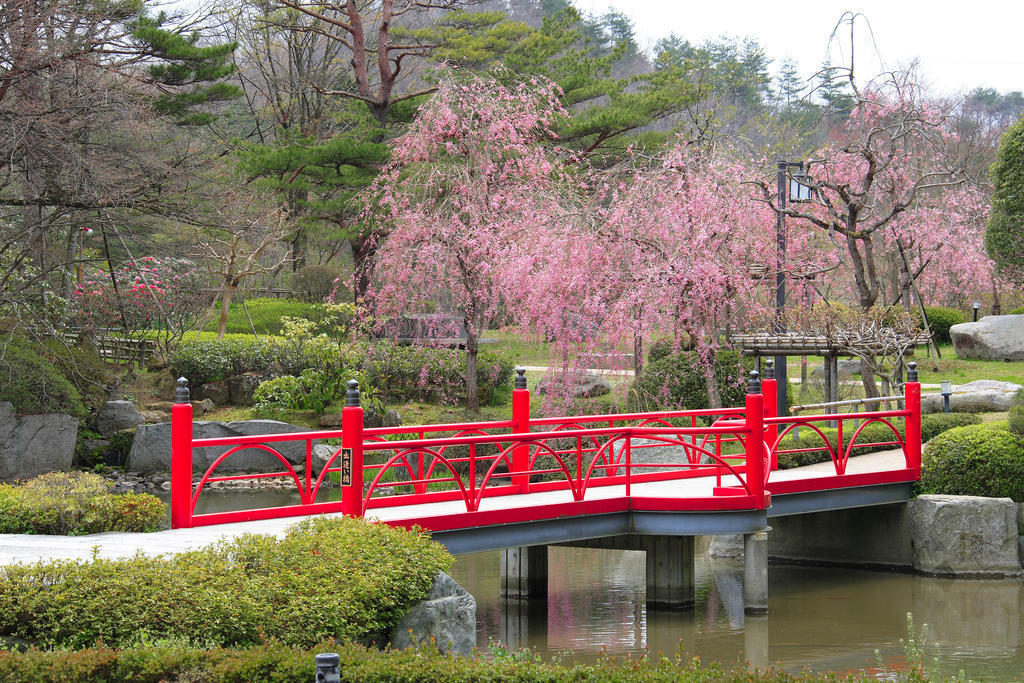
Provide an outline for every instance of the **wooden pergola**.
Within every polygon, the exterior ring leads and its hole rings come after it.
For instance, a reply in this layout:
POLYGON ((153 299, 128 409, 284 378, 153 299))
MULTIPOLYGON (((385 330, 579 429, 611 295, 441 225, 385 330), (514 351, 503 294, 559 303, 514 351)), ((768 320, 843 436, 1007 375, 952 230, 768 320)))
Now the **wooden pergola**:
MULTIPOLYGON (((825 391, 826 403, 838 401, 839 376, 838 371, 838 360, 840 356, 857 357, 847 346, 823 336, 818 336, 795 333, 766 333, 735 334, 729 336, 730 345, 741 350, 741 354, 755 357, 760 372, 762 356, 798 356, 819 355, 824 358, 825 391)), ((926 346, 931 342, 925 334, 914 341, 914 346, 926 346)), ((875 351, 880 355, 886 353, 887 349, 880 343, 875 351)), ((872 352, 869 346, 860 350, 872 352)))

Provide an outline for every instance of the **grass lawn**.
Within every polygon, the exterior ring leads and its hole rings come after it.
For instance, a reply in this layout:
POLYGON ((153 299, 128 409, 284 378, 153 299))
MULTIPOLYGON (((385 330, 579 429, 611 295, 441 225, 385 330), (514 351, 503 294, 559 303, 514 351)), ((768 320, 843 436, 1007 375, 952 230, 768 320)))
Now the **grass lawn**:
MULTIPOLYGON (((1024 384, 1024 362, 1008 362, 958 359, 951 344, 938 347, 942 359, 929 358, 925 349, 918 349, 913 359, 918 363, 919 378, 922 383, 936 384, 946 380, 952 381, 954 385, 962 384, 979 379, 987 379, 1024 384)), ((801 374, 800 357, 791 357, 787 365, 787 374, 792 379, 799 379, 801 374)), ((823 358, 819 356, 808 356, 808 372, 815 366, 823 364, 823 358)), ((809 378, 809 383, 814 382, 814 378, 809 378)))

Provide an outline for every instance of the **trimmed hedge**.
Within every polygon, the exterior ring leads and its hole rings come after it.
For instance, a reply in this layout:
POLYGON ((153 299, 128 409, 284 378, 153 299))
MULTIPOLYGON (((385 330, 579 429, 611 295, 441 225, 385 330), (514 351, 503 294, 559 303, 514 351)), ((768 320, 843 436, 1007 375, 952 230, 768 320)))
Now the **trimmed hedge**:
POLYGON ((1018 502, 1024 501, 1024 439, 1011 431, 1005 423, 990 423, 962 427, 948 431, 929 442, 924 449, 920 493, 998 497, 1008 497, 1018 502))
POLYGON ((57 366, 42 354, 38 346, 29 340, 14 336, 0 345, 0 401, 10 401, 18 414, 66 413, 83 419, 88 413, 79 391, 57 366))
POLYGON ((351 640, 374 637, 394 626, 409 605, 425 597, 437 572, 448 568, 452 560, 443 547, 416 533, 351 518, 332 519, 320 517, 299 522, 281 539, 251 534, 202 549, 156 558, 139 555, 129 559, 82 562, 62 560, 0 567, 0 635, 26 639, 42 646, 82 648, 100 641, 110 645, 130 645, 143 633, 152 638, 176 638, 207 645, 250 645, 273 640, 289 645, 310 646, 328 638, 351 640))
MULTIPOLYGON (((779 468, 784 469, 830 461, 830 455, 824 447, 821 436, 810 428, 800 427, 799 439, 794 438, 792 431, 780 445, 780 449, 803 448, 814 448, 819 450, 797 453, 784 453, 779 455, 779 468)), ((962 426, 980 424, 982 419, 975 414, 958 413, 922 415, 922 441, 927 442, 946 431, 962 426)), ((863 429, 857 439, 857 443, 877 443, 895 441, 895 436, 886 424, 872 422, 863 429)), ((850 456, 859 455, 896 448, 895 446, 855 446, 850 456)), ((832 448, 836 448, 838 440, 838 429, 819 427, 832 448)), ((852 425, 844 425, 843 444, 844 452, 849 444, 849 440, 853 434, 852 425)), ((903 424, 895 421, 894 425, 902 438, 903 434, 903 424)))
MULTIPOLYGON (((655 359, 647 363, 632 385, 627 401, 627 410, 702 409, 710 407, 703 368, 696 352, 684 351, 662 355, 664 348, 653 351, 655 359)), ((716 370, 719 392, 724 406, 740 405, 745 398, 747 374, 753 369, 753 359, 748 357, 741 358, 736 351, 723 350, 718 352, 716 359, 716 370)))
POLYGON ((111 531, 148 532, 157 531, 166 517, 166 505, 153 495, 132 493, 114 494, 109 493, 112 484, 99 475, 86 472, 56 472, 40 475, 20 485, 0 484, 0 533, 78 535, 111 531))
POLYGON ((447 657, 432 649, 410 649, 403 651, 382 651, 353 644, 342 644, 326 641, 308 650, 271 643, 240 649, 191 649, 183 645, 163 643, 141 644, 122 650, 98 646, 76 652, 29 650, 23 653, 0 650, 0 678, 8 683, 115 681, 202 681, 210 683, 248 683, 252 681, 273 681, 277 683, 306 683, 315 678, 314 656, 322 652, 334 652, 340 655, 340 680, 344 683, 427 683, 444 682, 579 683, 617 682, 624 683, 670 683, 805 681, 876 680, 864 677, 838 678, 833 674, 817 674, 809 671, 795 675, 777 671, 748 671, 740 667, 725 669, 716 663, 706 664, 696 657, 604 658, 596 664, 563 665, 544 663, 528 653, 486 659, 447 657))
MULTIPOLYGON (((959 310, 945 307, 933 306, 925 306, 925 311, 934 340, 938 343, 943 343, 947 344, 951 343, 950 329, 953 325, 962 323, 966 320, 964 314, 959 310)), ((920 315, 919 310, 915 308, 915 314, 919 319, 920 315)))
MULTIPOLYGON (((226 328, 227 333, 234 334, 251 335, 254 327, 257 334, 279 335, 282 330, 282 317, 302 318, 318 324, 330 313, 328 307, 322 303, 315 303, 289 298, 253 298, 245 300, 245 309, 238 303, 233 303, 230 307, 226 328), (253 323, 250 327, 250 317, 253 323), (245 316, 247 309, 249 316, 245 316)), ((215 320, 205 326, 204 330, 216 332, 218 322, 215 320)))

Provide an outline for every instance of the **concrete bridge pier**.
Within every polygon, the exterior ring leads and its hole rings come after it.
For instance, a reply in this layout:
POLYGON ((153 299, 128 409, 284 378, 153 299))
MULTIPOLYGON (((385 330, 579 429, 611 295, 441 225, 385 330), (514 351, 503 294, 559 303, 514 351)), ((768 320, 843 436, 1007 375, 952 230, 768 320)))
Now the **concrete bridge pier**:
MULTIPOLYGON (((567 542, 556 545, 616 550, 644 551, 646 555, 646 605, 654 609, 676 609, 693 607, 695 600, 694 536, 659 536, 630 534, 567 542)), ((516 599, 547 596, 548 560, 546 546, 521 546, 502 549, 500 559, 500 580, 502 597, 516 599)))
POLYGON ((743 591, 744 611, 748 614, 762 614, 768 612, 768 532, 770 528, 764 530, 744 535, 744 570, 743 591))
POLYGON ((500 574, 501 594, 503 598, 522 599, 533 597, 547 597, 548 565, 548 549, 546 545, 522 546, 500 549, 500 574))

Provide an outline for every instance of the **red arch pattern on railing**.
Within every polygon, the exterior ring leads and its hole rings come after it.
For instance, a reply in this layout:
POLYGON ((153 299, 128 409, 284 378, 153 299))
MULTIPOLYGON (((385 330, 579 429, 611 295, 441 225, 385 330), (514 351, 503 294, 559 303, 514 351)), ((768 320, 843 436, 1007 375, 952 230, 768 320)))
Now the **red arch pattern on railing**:
POLYGON ((714 476, 713 500, 678 498, 671 509, 716 509, 715 500, 723 503, 722 509, 758 509, 767 506, 778 454, 815 450, 826 452, 841 477, 868 424, 885 423, 896 439, 885 443, 903 448, 908 471, 920 473, 920 387, 915 381, 905 384, 905 409, 844 414, 775 417, 775 380, 767 379, 762 393, 749 393, 744 406, 719 409, 563 417, 530 418, 528 391, 521 387, 514 390, 512 420, 461 424, 363 428, 361 407, 345 406, 343 429, 258 436, 192 439, 191 404, 178 402, 173 408, 172 526, 178 527, 329 512, 363 513, 374 508, 462 501, 465 512, 479 512, 488 498, 548 491, 565 491, 573 502, 586 501, 591 491, 619 487, 627 498, 638 483, 714 476), (208 485, 218 481, 282 477, 294 483, 300 504, 277 508, 196 515, 196 503, 208 485), (279 471, 240 475, 218 475, 216 471, 246 448, 267 452, 283 465, 279 471), (226 448, 192 485, 193 448, 226 448), (820 448, 780 448, 797 427, 811 429, 823 442, 820 448), (350 466, 353 483, 343 487, 342 500, 322 501, 327 478, 338 478, 350 466), (304 441, 306 461, 302 472, 273 444, 285 441, 304 441), (341 440, 314 478, 313 445, 318 442, 341 440), (830 422, 838 424, 837 444, 833 446, 820 426, 830 422), (848 442, 843 440, 843 424, 859 420, 848 442), (902 438, 893 421, 904 420, 906 436, 902 438))

